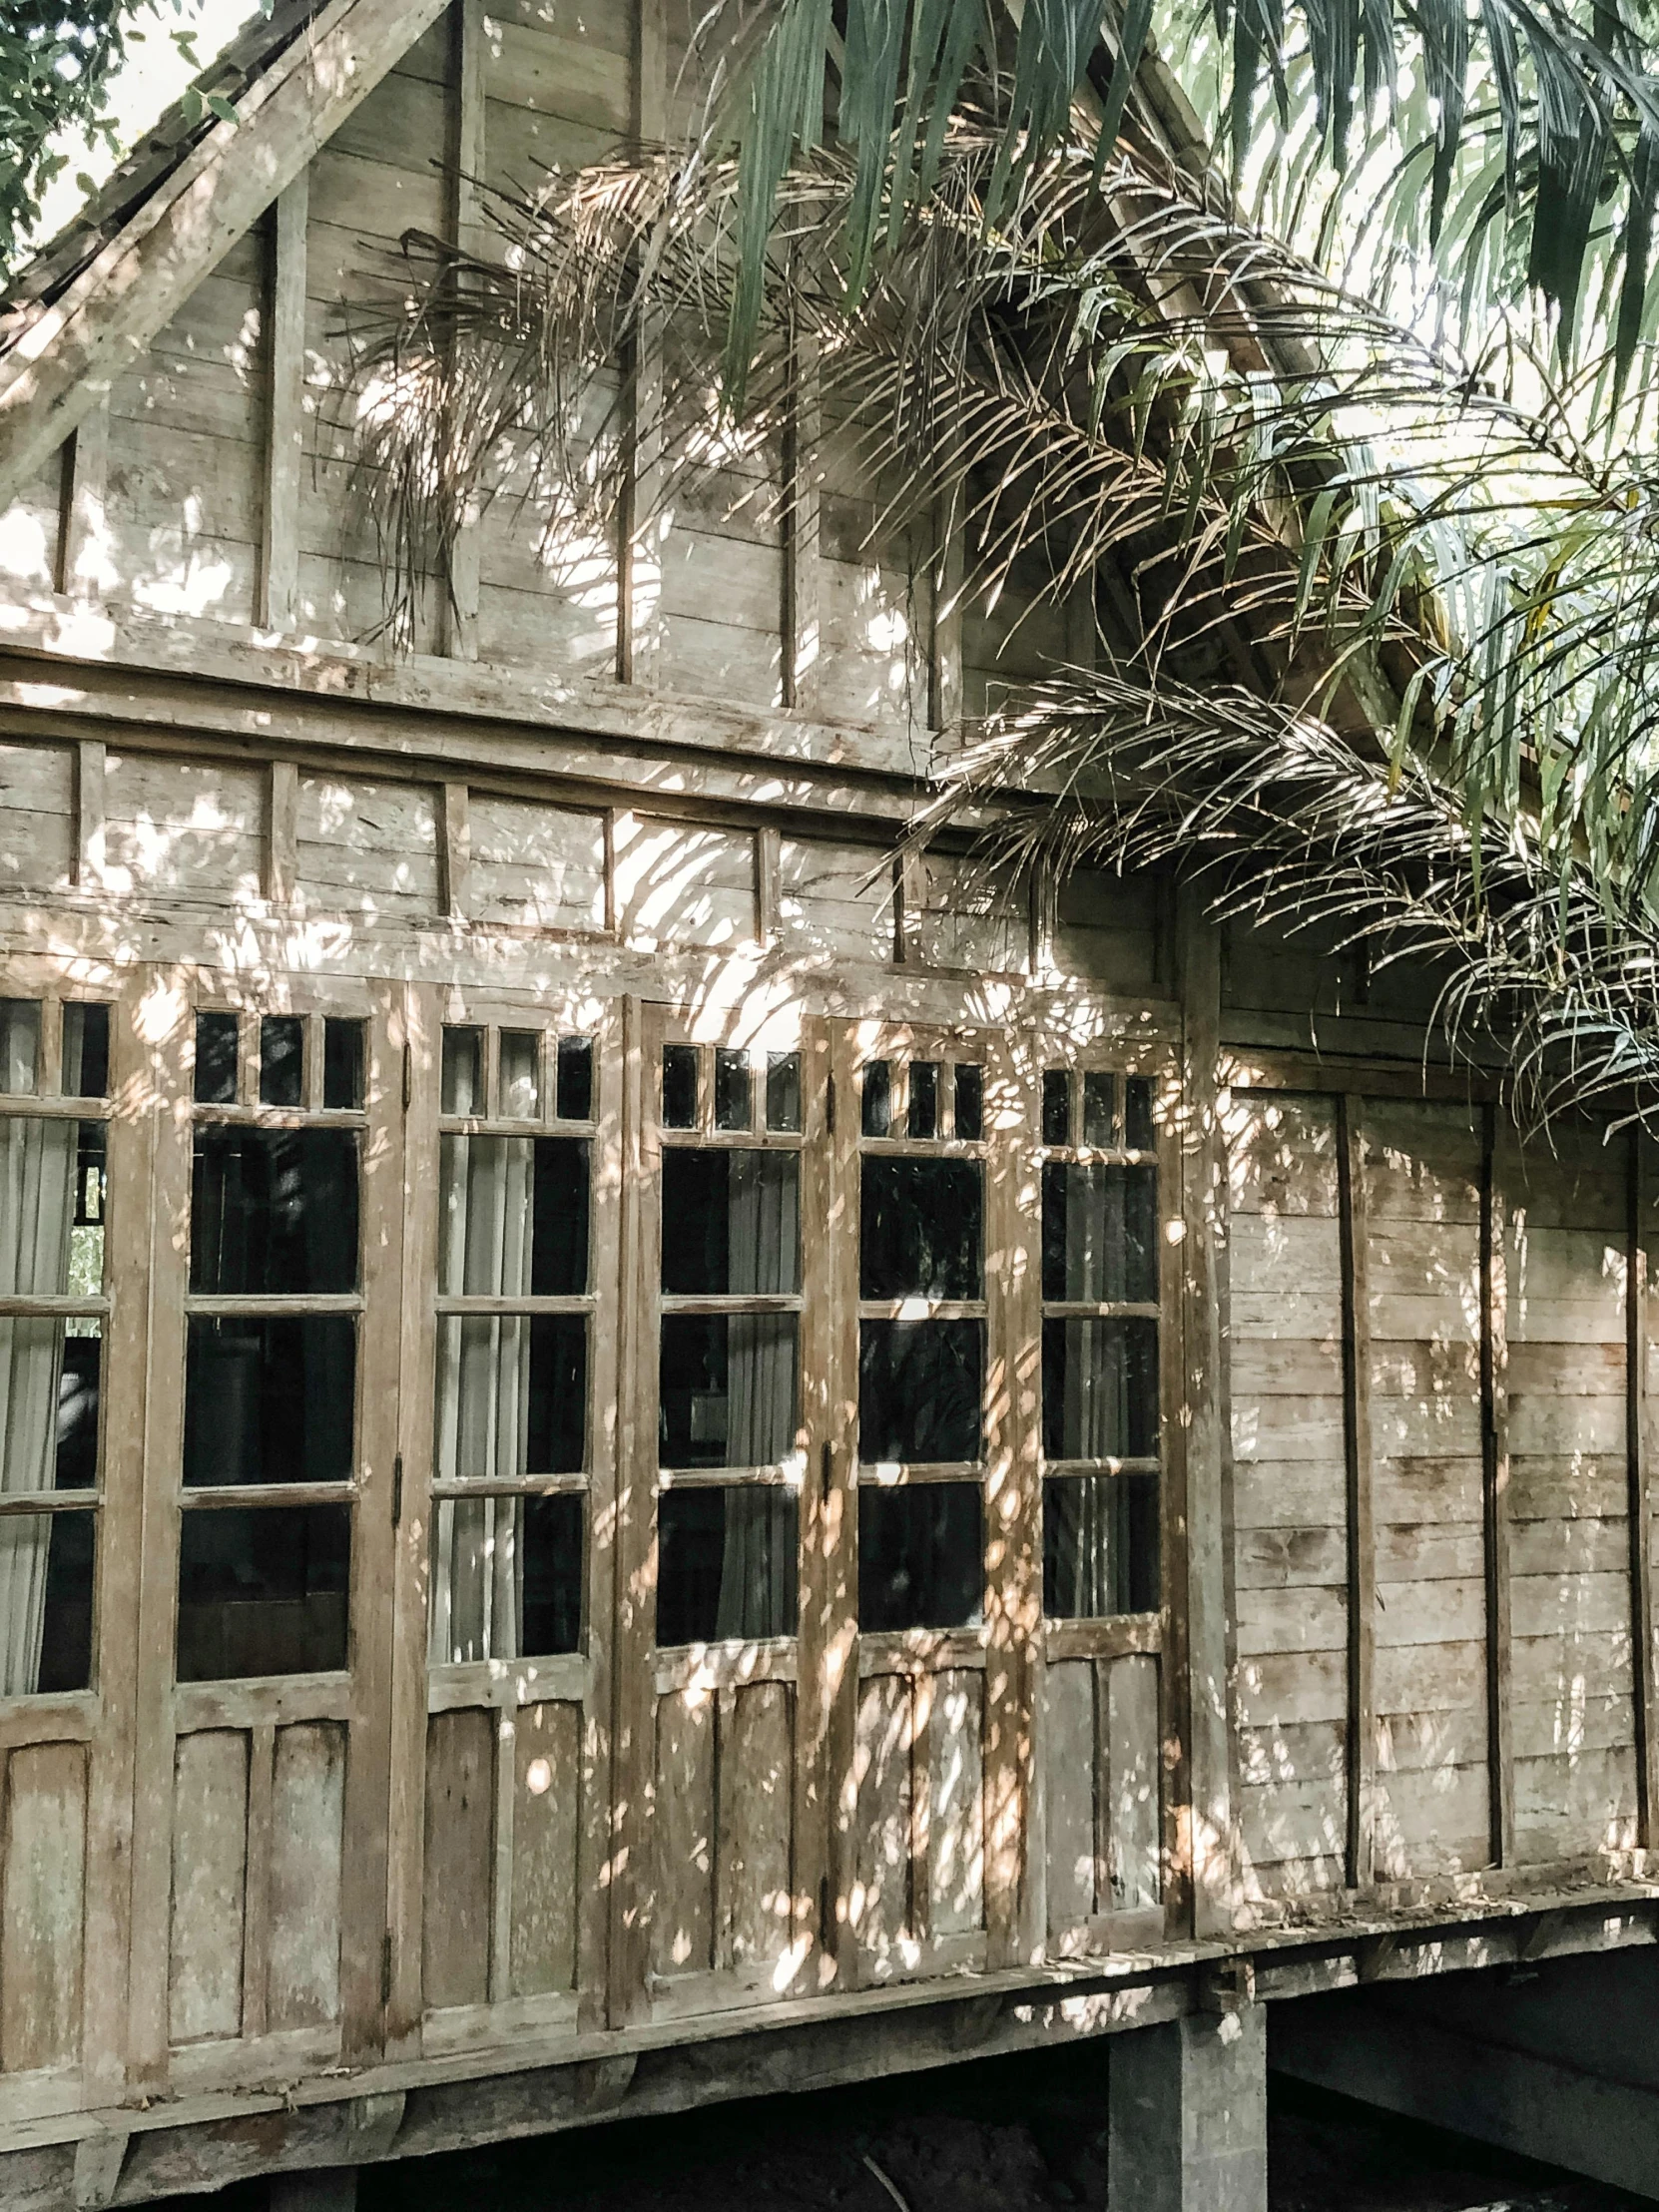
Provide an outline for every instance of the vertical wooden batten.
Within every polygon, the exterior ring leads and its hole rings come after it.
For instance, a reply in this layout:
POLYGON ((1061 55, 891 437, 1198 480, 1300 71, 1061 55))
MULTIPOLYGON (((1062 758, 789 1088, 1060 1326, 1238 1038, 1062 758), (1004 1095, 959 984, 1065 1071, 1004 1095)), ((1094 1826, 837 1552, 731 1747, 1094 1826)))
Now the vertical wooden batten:
MULTIPOLYGON (((626 458, 618 524, 617 678, 621 683, 650 686, 655 682, 661 606, 660 558, 652 560, 649 543, 660 528, 663 422, 662 328, 657 316, 646 306, 620 366, 624 381, 626 458), (649 594, 646 587, 647 570, 655 570, 656 581, 649 594)), ((663 145, 668 131, 668 48, 664 0, 635 0, 631 132, 636 146, 663 145)))
POLYGON ((269 378, 256 617, 258 626, 276 631, 291 629, 296 622, 300 492, 304 447, 304 345, 308 172, 303 170, 276 201, 269 234, 269 273, 267 292, 269 378))
POLYGON ((76 829, 74 879, 78 889, 100 888, 104 880, 107 758, 105 744, 96 740, 81 740, 76 747, 75 780, 76 829))
MULTIPOLYGON (((485 167, 484 25, 482 0, 454 0, 450 18, 451 56, 448 82, 447 221, 449 236, 462 254, 478 254, 483 243, 479 211, 479 189, 485 167)), ((470 510, 461 522, 450 545, 447 576, 441 580, 439 596, 440 650, 451 659, 476 660, 480 573, 478 515, 470 510)))
POLYGON ((439 864, 441 910, 452 922, 466 919, 469 908, 471 846, 468 787, 464 783, 450 782, 441 786, 439 864))
POLYGON ((1515 1859, 1514 1775, 1509 1721, 1510 1691, 1509 1469, 1507 1427, 1507 1297, 1503 1234, 1504 1210, 1495 1175, 1496 1108, 1488 1102, 1481 1109, 1480 1227, 1480 1364, 1483 1512, 1483 1553, 1485 1585, 1487 1758, 1490 1779, 1489 1850, 1494 1867, 1512 1867, 1515 1859))
POLYGON ((798 334, 792 350, 792 389, 783 429, 783 511, 782 704, 787 708, 811 714, 817 698, 822 615, 821 596, 820 406, 816 341, 798 334))
POLYGON ((293 762, 274 761, 268 769, 266 831, 264 849, 264 895, 271 906, 284 909, 292 903, 296 890, 297 854, 298 770, 293 762))
POLYGON ((1375 1878, 1376 1696, 1375 1692, 1376 1560, 1373 1518, 1368 1222, 1364 1161, 1363 1102, 1345 1092, 1336 1098, 1342 1289, 1342 1354, 1347 1511, 1348 1593, 1348 1670, 1345 1756, 1347 1775, 1346 1884, 1353 1890, 1370 1890, 1375 1878))
POLYGON ((107 399, 85 416, 63 445, 58 552, 54 582, 57 592, 86 603, 102 598, 107 544, 107 498, 109 414, 107 399))
POLYGON ((1648 1301, 1648 1250, 1645 1228, 1652 1187, 1651 1172, 1641 1131, 1633 1128, 1628 1137, 1628 1194, 1626 1332, 1626 1431, 1633 1666, 1633 1701, 1639 1848, 1650 1853, 1654 1848, 1656 1806, 1659 1802, 1659 1746, 1655 1740, 1655 1674, 1653 1566, 1651 1536, 1652 1403, 1647 1384, 1648 1301))

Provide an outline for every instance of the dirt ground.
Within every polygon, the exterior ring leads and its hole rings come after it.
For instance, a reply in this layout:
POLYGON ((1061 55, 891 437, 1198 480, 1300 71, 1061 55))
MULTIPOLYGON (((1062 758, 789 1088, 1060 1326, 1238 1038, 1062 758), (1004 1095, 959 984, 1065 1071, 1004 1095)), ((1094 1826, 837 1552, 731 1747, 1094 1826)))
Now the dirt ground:
MULTIPOLYGON (((376 2167, 362 2176, 358 2212, 1045 2212, 1065 2206, 1104 2212, 1107 2186, 1100 2055, 1084 2046, 1067 2052, 961 2065, 938 2074, 896 2077, 861 2087, 715 2108, 695 2115, 609 2126, 476 2152, 376 2167)), ((1271 2212, 1653 2212, 1648 2202, 1586 2184, 1273 2077, 1270 2151, 1271 2212)), ((264 2186, 248 2186, 217 2200, 219 2212, 265 2212, 264 2186)), ((177 2199, 177 2212, 202 2212, 206 2199, 177 2199)))

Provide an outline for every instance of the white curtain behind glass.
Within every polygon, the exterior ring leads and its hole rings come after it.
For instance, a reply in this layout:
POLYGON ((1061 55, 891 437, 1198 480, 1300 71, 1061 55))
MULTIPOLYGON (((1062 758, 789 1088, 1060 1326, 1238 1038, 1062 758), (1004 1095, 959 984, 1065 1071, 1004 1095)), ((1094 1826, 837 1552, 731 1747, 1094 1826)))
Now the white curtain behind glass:
MULTIPOLYGON (((1124 1295, 1124 1236, 1121 1176, 1103 1163, 1070 1166, 1066 1178, 1066 1277, 1063 1296, 1069 1301, 1101 1303, 1124 1295)), ((1062 1455, 1069 1459, 1101 1459, 1120 1452, 1121 1341, 1096 1322, 1072 1319, 1064 1324, 1066 1339, 1062 1455)), ((1077 1615, 1094 1618, 1114 1610, 1113 1571, 1119 1547, 1114 1540, 1113 1521, 1123 1502, 1117 1481, 1105 1476, 1056 1483, 1050 1500, 1065 1570, 1064 1580, 1077 1615)))
MULTIPOLYGON (((8 1295, 59 1295, 66 1288, 77 1148, 77 1123, 19 1116, 0 1119, 0 1291, 8 1295)), ((12 1317, 0 1320, 0 1488, 9 1493, 45 1490, 53 1483, 63 1325, 54 1319, 12 1317)), ((46 1515, 0 1518, 0 1695, 29 1694, 38 1686, 43 1646, 50 1519, 46 1515)))
MULTIPOLYGON (((794 1449, 798 1321, 795 1315, 735 1315, 728 1318, 728 1392, 727 1463, 739 1467, 775 1466, 794 1449)), ((787 1510, 775 1486, 728 1489, 717 1634, 721 1639, 794 1632, 793 1621, 778 1629, 786 1609, 797 1530, 793 1493, 786 1492, 787 1510)), ((730 1156, 729 1209, 730 1290, 735 1294, 792 1294, 799 1286, 799 1167, 797 1155, 736 1150, 730 1156)))

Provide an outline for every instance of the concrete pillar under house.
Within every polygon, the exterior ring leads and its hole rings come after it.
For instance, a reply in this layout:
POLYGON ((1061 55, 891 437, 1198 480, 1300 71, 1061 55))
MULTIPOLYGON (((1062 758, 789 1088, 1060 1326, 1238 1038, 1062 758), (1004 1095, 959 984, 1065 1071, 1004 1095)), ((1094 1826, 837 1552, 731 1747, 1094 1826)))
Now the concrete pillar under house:
POLYGON ((1109 2059, 1109 2212, 1267 2212, 1266 2013, 1259 2005, 1223 2014, 1189 2016, 1114 2038, 1109 2059))

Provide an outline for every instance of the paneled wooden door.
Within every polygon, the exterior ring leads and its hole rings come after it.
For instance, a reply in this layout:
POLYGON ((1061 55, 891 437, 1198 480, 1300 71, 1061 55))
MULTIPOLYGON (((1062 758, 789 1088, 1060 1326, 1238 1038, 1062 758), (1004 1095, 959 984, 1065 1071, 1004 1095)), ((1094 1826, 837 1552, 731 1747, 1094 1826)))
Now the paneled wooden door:
POLYGON ((403 1032, 400 988, 344 982, 281 998, 202 972, 153 973, 138 1023, 160 1100, 155 1153, 134 1845, 132 2056, 136 2072, 185 2088, 359 2059, 381 2047, 385 1928, 390 1622, 403 1192, 403 1032))

